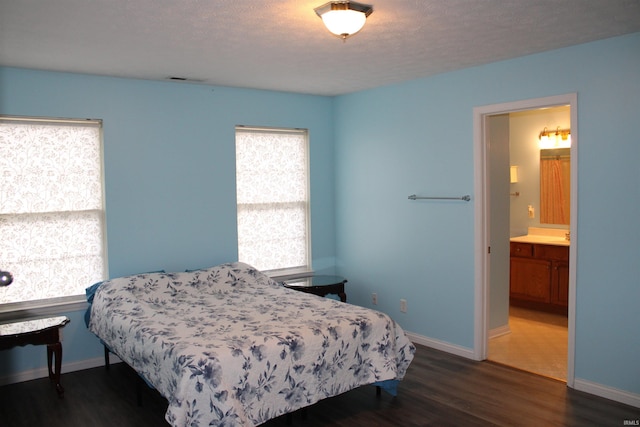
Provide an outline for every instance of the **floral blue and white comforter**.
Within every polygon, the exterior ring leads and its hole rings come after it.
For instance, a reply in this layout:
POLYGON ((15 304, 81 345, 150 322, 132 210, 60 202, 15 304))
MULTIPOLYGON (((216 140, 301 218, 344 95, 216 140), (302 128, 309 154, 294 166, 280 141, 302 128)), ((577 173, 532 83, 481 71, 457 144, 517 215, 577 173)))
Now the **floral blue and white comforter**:
POLYGON ((169 401, 166 419, 172 426, 251 426, 363 385, 385 380, 402 379, 413 357, 415 348, 398 325, 383 313, 285 288, 257 270, 245 264, 233 263, 191 272, 142 274, 105 281, 96 291, 91 310, 90 328, 107 346, 140 374, 169 401))

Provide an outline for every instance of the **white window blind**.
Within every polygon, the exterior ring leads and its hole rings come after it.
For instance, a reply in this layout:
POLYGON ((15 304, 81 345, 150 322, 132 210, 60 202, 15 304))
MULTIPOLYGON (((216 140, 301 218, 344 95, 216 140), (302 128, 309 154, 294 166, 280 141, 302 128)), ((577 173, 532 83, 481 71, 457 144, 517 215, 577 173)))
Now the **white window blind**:
POLYGON ((85 120, 55 120, 0 117, 0 269, 11 272, 14 278, 12 285, 0 288, 0 311, 39 305, 46 305, 62 298, 84 295, 86 287, 106 278, 105 219, 103 192, 101 122, 85 120))
POLYGON ((238 247, 239 260, 247 263, 263 271, 279 270, 283 273, 310 270, 310 260, 308 153, 308 138, 306 130, 288 129, 272 129, 236 127, 236 177, 237 199, 238 247))

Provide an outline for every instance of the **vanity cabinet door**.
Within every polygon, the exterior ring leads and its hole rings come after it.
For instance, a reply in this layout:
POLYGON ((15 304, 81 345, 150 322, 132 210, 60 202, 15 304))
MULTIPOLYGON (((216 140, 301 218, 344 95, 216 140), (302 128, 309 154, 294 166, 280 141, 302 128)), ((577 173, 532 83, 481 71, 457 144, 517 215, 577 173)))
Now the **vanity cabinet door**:
POLYGON ((567 262, 561 261, 554 261, 552 264, 551 293, 552 291, 551 303, 563 306, 568 306, 569 274, 569 267, 567 262))
POLYGON ((550 272, 551 266, 551 261, 529 258, 511 257, 510 264, 510 296, 514 298, 531 301, 546 303, 551 303, 551 282, 550 284, 551 276, 550 272))

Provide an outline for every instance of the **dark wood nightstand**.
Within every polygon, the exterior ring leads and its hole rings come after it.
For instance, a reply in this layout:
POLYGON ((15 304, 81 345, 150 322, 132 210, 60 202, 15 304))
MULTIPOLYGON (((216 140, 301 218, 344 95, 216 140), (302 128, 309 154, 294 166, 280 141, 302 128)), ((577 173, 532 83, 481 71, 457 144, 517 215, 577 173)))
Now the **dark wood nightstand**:
POLYGON ((342 277, 338 276, 319 275, 311 277, 299 279, 293 279, 289 281, 283 282, 283 285, 288 288, 312 294, 323 297, 329 294, 337 294, 342 302, 346 302, 345 283, 348 281, 342 277))
POLYGON ((70 320, 65 316, 60 316, 48 318, 16 322, 0 325, 0 350, 5 350, 17 346, 24 346, 29 344, 36 345, 47 345, 47 352, 48 372, 50 380, 54 382, 59 396, 63 396, 64 390, 60 382, 62 352, 61 335, 60 329, 66 325, 70 320), (52 360, 55 355, 55 372, 52 368, 52 360))

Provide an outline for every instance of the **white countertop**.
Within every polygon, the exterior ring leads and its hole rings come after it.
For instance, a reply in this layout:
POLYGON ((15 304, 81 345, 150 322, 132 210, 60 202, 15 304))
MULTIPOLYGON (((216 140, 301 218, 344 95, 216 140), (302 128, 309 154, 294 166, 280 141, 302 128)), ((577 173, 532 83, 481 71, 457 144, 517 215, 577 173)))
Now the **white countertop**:
POLYGON ((565 246, 570 246, 570 241, 566 239, 565 234, 569 230, 559 229, 551 229, 530 227, 527 235, 513 237, 509 238, 511 242, 542 244, 565 246))

